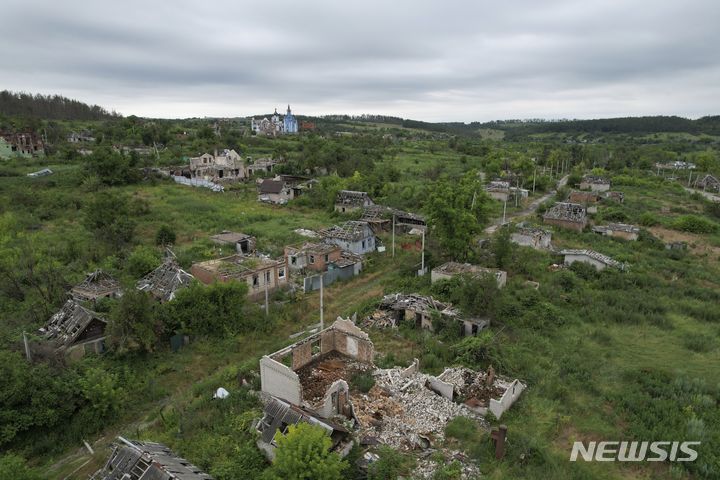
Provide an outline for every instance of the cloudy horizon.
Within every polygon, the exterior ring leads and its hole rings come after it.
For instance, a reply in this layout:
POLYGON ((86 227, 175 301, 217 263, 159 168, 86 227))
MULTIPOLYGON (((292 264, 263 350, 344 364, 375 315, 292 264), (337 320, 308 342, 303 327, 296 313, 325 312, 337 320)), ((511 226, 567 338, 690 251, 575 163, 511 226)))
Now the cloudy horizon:
POLYGON ((110 3, 69 0, 64 2, 8 0, 2 11, 9 21, 0 32, 0 89, 67 96, 127 115, 168 118, 201 117, 238 117, 285 109, 288 102, 297 115, 378 114, 429 121, 485 121, 516 118, 599 118, 651 115, 677 115, 692 118, 720 113, 720 32, 715 25, 720 15, 720 2, 693 0, 659 5, 655 2, 606 0, 538 2, 519 0, 508 6, 469 1, 414 1, 345 3, 325 1, 299 3, 280 0, 267 4, 220 1, 202 3, 184 0, 164 3, 131 1, 110 3))

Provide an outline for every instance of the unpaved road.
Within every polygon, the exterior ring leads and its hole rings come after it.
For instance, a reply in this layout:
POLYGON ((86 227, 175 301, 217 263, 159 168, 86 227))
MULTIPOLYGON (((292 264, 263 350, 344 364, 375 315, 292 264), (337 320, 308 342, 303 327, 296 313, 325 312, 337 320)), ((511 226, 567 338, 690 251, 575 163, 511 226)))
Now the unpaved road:
MULTIPOLYGON (((557 190, 565 186, 570 175, 566 175, 559 180, 555 189, 536 199, 532 202, 524 209, 518 212, 516 212, 510 215, 506 215, 505 222, 506 223, 516 218, 527 216, 535 212, 539 206, 541 204, 556 194, 557 190)), ((493 234, 497 229, 497 228, 503 224, 503 218, 501 217, 494 220, 491 225, 484 229, 484 233, 489 234, 493 234)))

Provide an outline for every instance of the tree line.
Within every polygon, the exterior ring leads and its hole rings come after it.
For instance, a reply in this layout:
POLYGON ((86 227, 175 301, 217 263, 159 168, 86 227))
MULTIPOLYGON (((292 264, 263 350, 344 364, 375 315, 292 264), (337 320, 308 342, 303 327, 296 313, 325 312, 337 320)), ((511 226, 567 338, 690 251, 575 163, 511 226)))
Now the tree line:
POLYGON ((51 120, 99 120, 121 116, 115 112, 110 112, 100 106, 87 104, 80 101, 71 99, 58 95, 51 95, 33 94, 22 92, 13 92, 6 90, 0 92, 0 114, 8 116, 19 116, 36 117, 51 120))

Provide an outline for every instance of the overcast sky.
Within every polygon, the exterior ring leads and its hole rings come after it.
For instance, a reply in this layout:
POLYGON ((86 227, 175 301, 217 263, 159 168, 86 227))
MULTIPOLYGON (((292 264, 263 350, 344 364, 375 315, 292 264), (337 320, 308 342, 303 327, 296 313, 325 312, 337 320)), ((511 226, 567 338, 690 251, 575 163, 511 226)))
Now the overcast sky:
POLYGON ((289 102, 298 115, 378 113, 430 121, 482 121, 513 118, 588 118, 667 114, 695 117, 720 113, 720 0, 649 1, 621 0, 508 0, 504 2, 472 0, 256 1, 154 1, 3 0, 0 34, 0 89, 50 94, 57 93, 128 114, 153 117, 244 116, 284 109, 289 102))

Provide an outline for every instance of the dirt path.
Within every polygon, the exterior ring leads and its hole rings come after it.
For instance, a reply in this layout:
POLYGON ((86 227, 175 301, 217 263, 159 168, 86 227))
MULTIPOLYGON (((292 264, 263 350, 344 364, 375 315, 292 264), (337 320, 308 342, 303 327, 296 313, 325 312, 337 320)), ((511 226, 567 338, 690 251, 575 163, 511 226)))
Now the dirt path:
MULTIPOLYGON (((532 202, 524 209, 518 212, 505 216, 505 223, 507 223, 514 219, 524 217, 530 215, 536 211, 541 204, 556 194, 557 190, 565 186, 570 175, 566 175, 559 180, 555 189, 536 199, 532 202)), ((491 225, 484 229, 484 233, 488 234, 492 234, 497 230, 499 226, 503 225, 503 218, 501 217, 494 220, 491 225)))
POLYGON ((717 195, 712 193, 696 189, 685 187, 683 187, 687 192, 692 193, 697 193, 703 196, 709 200, 713 202, 720 202, 720 196, 717 195))

